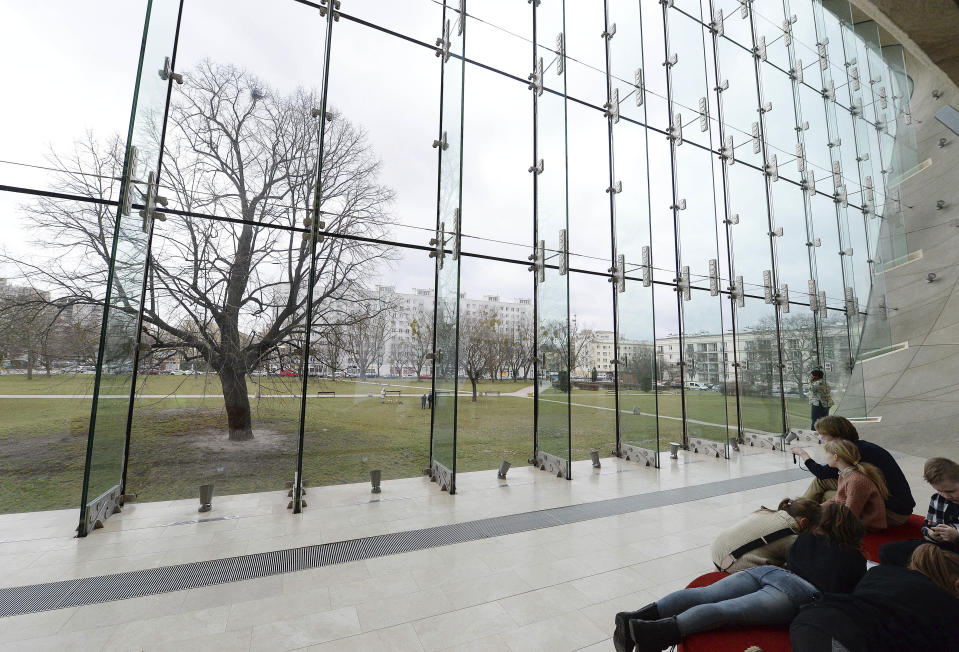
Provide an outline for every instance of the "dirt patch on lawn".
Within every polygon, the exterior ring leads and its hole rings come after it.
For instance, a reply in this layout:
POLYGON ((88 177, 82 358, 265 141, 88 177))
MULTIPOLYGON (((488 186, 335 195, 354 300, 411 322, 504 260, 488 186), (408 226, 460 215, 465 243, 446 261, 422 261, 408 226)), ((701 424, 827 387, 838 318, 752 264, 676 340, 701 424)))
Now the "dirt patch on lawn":
POLYGON ((227 431, 219 429, 205 429, 190 433, 189 438, 189 445, 202 450, 219 453, 238 454, 244 454, 264 452, 288 452, 293 444, 295 449, 295 435, 269 429, 253 429, 254 439, 245 441, 230 441, 227 431))

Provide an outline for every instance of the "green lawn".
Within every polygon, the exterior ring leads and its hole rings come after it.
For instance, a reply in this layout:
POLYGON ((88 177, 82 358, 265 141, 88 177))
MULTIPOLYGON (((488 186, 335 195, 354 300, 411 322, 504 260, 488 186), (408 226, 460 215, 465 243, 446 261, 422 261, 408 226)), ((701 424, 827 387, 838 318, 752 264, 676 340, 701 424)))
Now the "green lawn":
MULTIPOLYGON (((138 392, 164 398, 138 398, 134 414, 127 489, 147 501, 195 497, 198 485, 214 480, 218 495, 282 489, 295 470, 300 399, 294 398, 252 398, 255 440, 248 442, 228 442, 225 433, 226 418, 217 377, 150 376, 142 379, 138 392), (206 398, 183 398, 187 395, 206 393, 206 398)), ((364 382, 310 379, 309 391, 336 391, 337 398, 309 398, 304 425, 304 478, 314 486, 367 480, 370 469, 382 469, 384 479, 415 476, 428 466, 430 411, 421 409, 419 396, 429 390, 430 380, 398 379, 364 382), (410 385, 398 403, 382 403, 378 392, 383 383, 410 385)), ((91 399, 58 399, 0 399, 0 513, 76 507, 79 503, 91 399)), ((457 471, 493 470, 504 458, 519 467, 532 455, 533 401, 523 396, 481 397, 473 403, 468 396, 458 398, 457 471)), ((620 395, 620 425, 624 441, 655 448, 657 424, 662 447, 682 436, 681 415, 680 395, 667 393, 659 396, 660 418, 654 417, 656 400, 652 394, 631 392, 620 395)), ((585 460, 594 447, 606 455, 614 448, 616 425, 613 395, 576 389, 571 396, 572 458, 585 460)), ((110 487, 118 473, 124 440, 125 401, 114 398, 116 409, 103 409, 97 423, 109 428, 98 438, 92 484, 98 490, 110 487)), ((0 376, 0 394, 82 394, 90 392, 93 376, 37 377, 28 383, 24 377, 0 376)), ((716 392, 689 394, 688 417, 721 425, 690 427, 690 433, 720 439, 726 435, 727 398, 716 392)), ((563 394, 547 393, 539 411, 544 428, 543 449, 556 454, 565 451, 567 414, 563 394)), ((742 405, 747 422, 760 422, 779 409, 768 400, 745 398, 742 405)), ((298 393, 299 379, 264 378, 260 385, 262 395, 298 393)), ((529 382, 486 382, 478 390, 516 391, 529 386, 529 382)), ((801 401, 790 401, 789 410, 803 425, 808 408, 801 401)))

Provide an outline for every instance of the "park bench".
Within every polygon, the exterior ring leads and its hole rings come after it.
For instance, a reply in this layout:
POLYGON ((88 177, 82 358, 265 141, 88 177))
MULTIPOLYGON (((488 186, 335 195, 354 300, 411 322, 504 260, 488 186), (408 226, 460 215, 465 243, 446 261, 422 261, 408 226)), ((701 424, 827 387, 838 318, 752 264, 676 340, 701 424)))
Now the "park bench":
POLYGON ((402 394, 401 390, 387 390, 382 393, 382 402, 387 403, 397 403, 402 394))
POLYGON ((499 396, 501 395, 501 391, 497 390, 489 390, 485 392, 484 391, 484 395, 489 397, 490 396, 499 396))
POLYGON ((606 390, 606 395, 609 396, 614 396, 616 393, 616 391, 614 390, 606 390))
POLYGON ((328 397, 332 398, 336 396, 334 391, 319 391, 318 390, 317 395, 321 397, 328 397))

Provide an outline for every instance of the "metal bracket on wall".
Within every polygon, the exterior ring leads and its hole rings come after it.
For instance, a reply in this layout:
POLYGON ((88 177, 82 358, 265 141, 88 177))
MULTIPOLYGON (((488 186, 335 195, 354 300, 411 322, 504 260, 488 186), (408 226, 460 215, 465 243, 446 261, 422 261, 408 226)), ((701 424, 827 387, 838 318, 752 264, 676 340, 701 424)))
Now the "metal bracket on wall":
POLYGON ((637 68, 634 75, 635 103, 637 107, 642 106, 644 101, 644 95, 645 91, 644 84, 644 73, 642 68, 637 68))
POLYGON ((565 37, 563 32, 559 32, 556 37, 556 48, 557 60, 556 58, 557 66, 556 65, 557 75, 562 75, 565 70, 565 60, 566 56, 565 45, 565 37))
POLYGON ((718 8, 715 13, 713 19, 708 26, 711 32, 717 36, 722 36, 724 33, 724 20, 722 8, 718 8))
POLYGON ((682 118, 681 114, 678 113, 674 115, 674 120, 673 125, 668 128, 668 138, 675 143, 677 147, 683 144, 683 131, 682 118))
POLYGON ((783 283, 780 287, 776 295, 776 302, 779 306, 782 313, 788 314, 790 312, 788 284, 783 283))
POLYGON ((733 136, 731 135, 727 135, 725 140, 725 144, 720 147, 719 156, 729 167, 735 163, 735 150, 733 136))
POLYGON ((121 215, 130 215, 132 209, 134 185, 137 181, 135 179, 136 171, 138 164, 139 151, 137 147, 131 145, 128 149, 123 178, 123 197, 121 207, 121 215))
POLYGON ((529 82, 528 87, 529 90, 534 90, 537 96, 541 96, 544 88, 544 82, 543 78, 544 72, 544 61, 542 57, 539 57, 534 70, 528 77, 529 82))
POLYGON ((809 298, 809 305, 810 311, 814 313, 818 312, 817 284, 815 280, 810 279, 807 286, 807 290, 809 298))
POLYGON ((719 276, 718 259, 712 259, 708 260, 710 296, 718 296, 720 280, 719 276))
POLYGON ((689 266, 683 266, 681 269, 679 278, 676 279, 676 291, 681 293, 681 296, 684 301, 691 301, 691 293, 690 270, 689 266))
POLYGON ((742 276, 737 276, 729 288, 729 294, 731 302, 735 302, 738 307, 745 307, 745 300, 744 281, 742 276))
POLYGON ((529 271, 534 272, 534 279, 536 283, 541 283, 545 282, 545 240, 540 240, 535 247, 534 252, 528 258, 533 264, 528 267, 529 271))
POLYGON ((801 58, 796 58, 795 68, 789 71, 789 76, 797 82, 797 83, 802 84, 804 80, 804 70, 801 58))
MULTIPOLYGON (((332 5, 333 9, 332 16, 334 21, 339 21, 340 17, 341 0, 332 0, 332 5)), ((330 0, 319 0, 320 4, 319 11, 320 15, 324 17, 327 15, 328 7, 330 4, 330 0)))
POLYGON ((611 101, 604 104, 604 116, 612 120, 613 124, 619 123, 620 117, 620 104, 619 89, 613 89, 611 101))
POLYGON ((165 197, 157 195, 158 187, 158 181, 155 171, 150 171, 148 175, 146 195, 144 201, 144 207, 138 212, 142 218, 142 224, 141 228, 144 233, 150 233, 154 221, 166 221, 166 215, 156 212, 157 203, 164 207, 168 206, 168 201, 165 197))
POLYGON ((607 280, 614 285, 615 290, 619 293, 625 292, 625 256, 621 254, 616 257, 616 265, 607 269, 612 276, 607 280))
POLYGON ((435 56, 440 57, 445 64, 450 59, 451 37, 451 23, 449 19, 446 19, 443 31, 443 36, 435 40, 436 50, 435 56))
POLYGON ((429 252, 429 258, 436 258, 438 269, 443 269, 445 254, 444 244, 445 242, 445 222, 441 222, 439 227, 436 232, 435 237, 431 239, 429 244, 435 248, 429 252))
POLYGON ((769 158, 769 163, 764 168, 765 174, 774 182, 779 181, 777 154, 771 154, 769 158))
POLYGON ((651 251, 650 246, 642 246, 641 255, 641 263, 642 283, 644 287, 650 287, 652 283, 651 251))
POLYGON ((568 273, 569 265, 568 240, 568 234, 566 229, 560 229, 558 237, 558 247, 557 251, 558 257, 558 271, 560 275, 565 275, 568 273))

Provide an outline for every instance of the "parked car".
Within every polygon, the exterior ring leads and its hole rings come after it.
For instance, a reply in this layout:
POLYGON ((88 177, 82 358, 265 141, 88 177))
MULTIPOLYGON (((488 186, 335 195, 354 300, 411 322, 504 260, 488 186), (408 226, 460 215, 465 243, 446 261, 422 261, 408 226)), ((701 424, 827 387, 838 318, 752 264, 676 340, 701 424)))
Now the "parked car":
POLYGON ((298 373, 296 371, 285 369, 281 369, 277 374, 278 376, 285 377, 298 377, 298 373))

